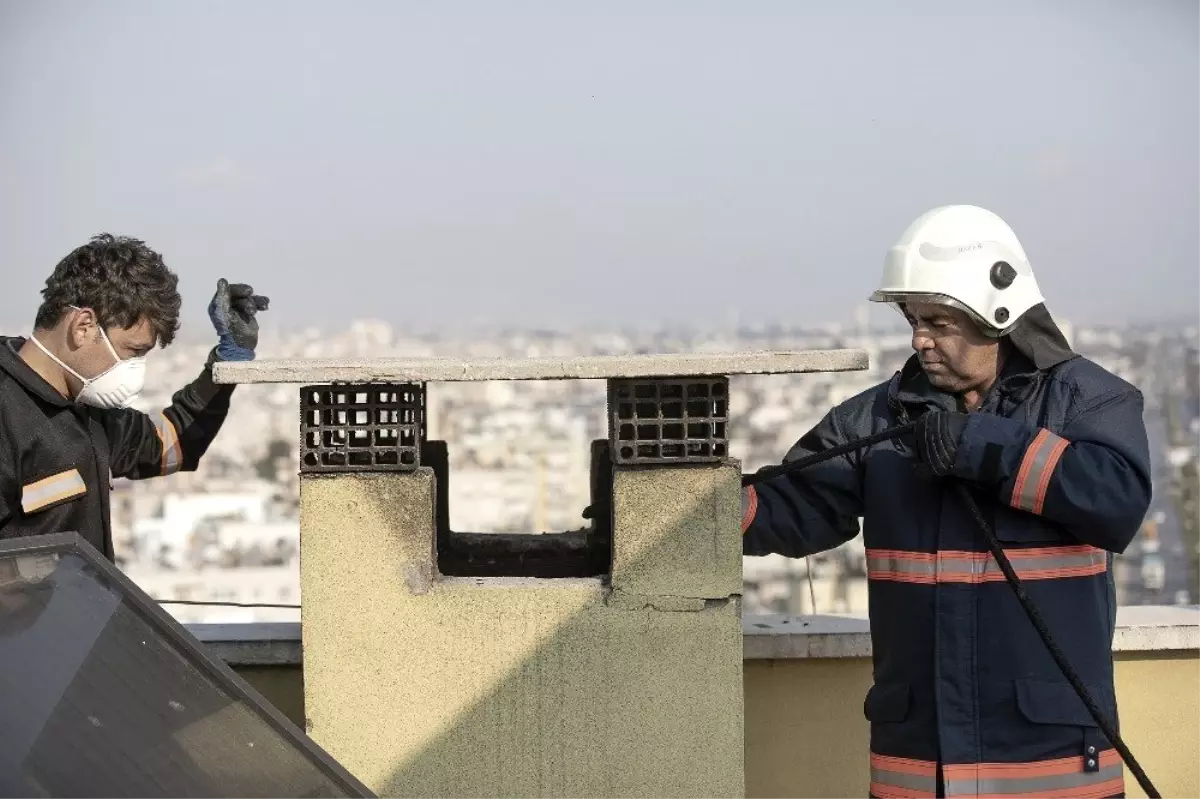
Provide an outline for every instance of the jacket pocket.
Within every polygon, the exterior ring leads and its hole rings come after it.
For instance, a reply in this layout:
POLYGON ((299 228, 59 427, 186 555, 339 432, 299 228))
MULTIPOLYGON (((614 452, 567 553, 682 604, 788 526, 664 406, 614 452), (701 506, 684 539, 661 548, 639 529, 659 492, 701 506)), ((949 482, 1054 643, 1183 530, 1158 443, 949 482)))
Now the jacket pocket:
POLYGON ((23 514, 27 516, 46 510, 77 498, 87 493, 87 487, 77 468, 71 468, 23 485, 21 493, 21 506, 23 514))
MULTIPOLYGON (((1081 699, 1069 683, 1032 680, 1017 680, 1015 684, 1017 708, 1027 721, 1037 724, 1091 727, 1098 726, 1081 699)), ((1103 686, 1084 685, 1104 715, 1113 721, 1113 708, 1115 704, 1111 689, 1103 686)))
POLYGON ((900 722, 905 720, 909 712, 911 697, 911 690, 908 683, 894 682, 876 683, 869 689, 864 702, 864 715, 870 722, 900 722))

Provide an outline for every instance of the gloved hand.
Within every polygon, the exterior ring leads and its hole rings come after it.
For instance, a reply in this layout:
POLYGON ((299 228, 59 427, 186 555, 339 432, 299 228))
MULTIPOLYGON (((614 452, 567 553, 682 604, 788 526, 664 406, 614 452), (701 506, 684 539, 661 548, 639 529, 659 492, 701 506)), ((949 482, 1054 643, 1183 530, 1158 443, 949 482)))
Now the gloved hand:
POLYGON ((223 278, 218 281, 217 290, 208 308, 209 316, 218 335, 217 359, 224 361, 249 361, 254 359, 259 330, 255 313, 269 309, 269 298, 254 294, 252 287, 245 284, 230 284, 223 278))
POLYGON ((964 413, 938 410, 930 410, 918 418, 914 431, 915 445, 919 460, 926 465, 935 476, 942 477, 951 473, 954 465, 961 437, 967 423, 968 415, 964 413))

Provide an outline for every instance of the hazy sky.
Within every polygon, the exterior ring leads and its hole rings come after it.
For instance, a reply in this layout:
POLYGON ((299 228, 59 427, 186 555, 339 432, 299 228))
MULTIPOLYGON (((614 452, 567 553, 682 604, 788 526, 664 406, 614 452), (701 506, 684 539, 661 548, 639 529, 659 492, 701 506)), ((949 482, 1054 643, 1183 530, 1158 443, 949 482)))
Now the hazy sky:
POLYGON ((1000 212, 1021 235, 1054 313, 1080 322, 1197 315, 1200 293, 1200 20, 1195 0, 928 2, 552 2, 64 2, 0 0, 0 234, 3 240, 0 321, 10 326, 31 322, 41 283, 60 257, 98 231, 137 235, 161 251, 181 276, 188 329, 196 330, 218 276, 248 281, 272 297, 272 316, 288 325, 372 317, 424 327, 446 318, 556 325, 612 319, 622 323, 741 318, 803 322, 847 321, 873 288, 886 250, 914 216, 934 205, 968 201, 1000 212))

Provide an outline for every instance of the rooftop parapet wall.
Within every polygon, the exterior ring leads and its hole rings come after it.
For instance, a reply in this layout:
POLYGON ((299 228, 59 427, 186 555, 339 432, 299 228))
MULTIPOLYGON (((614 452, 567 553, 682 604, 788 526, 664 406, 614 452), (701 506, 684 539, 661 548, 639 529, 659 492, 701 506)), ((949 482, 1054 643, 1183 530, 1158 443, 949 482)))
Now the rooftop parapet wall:
MULTIPOLYGON (((863 658, 871 657, 871 644, 868 619, 860 616, 796 616, 743 614, 742 620, 744 661, 863 658)), ((1113 648, 1114 656, 1133 659, 1144 653, 1149 657, 1175 655, 1200 658, 1200 606, 1125 606, 1118 608, 1113 648)), ((300 622, 266 622, 261 623, 191 624, 185 625, 220 658, 235 666, 301 666, 300 622)))
MULTIPOLYGON (((745 777, 747 796, 832 797, 867 796, 869 727, 862 714, 862 698, 871 682, 870 642, 867 619, 858 617, 789 617, 744 615, 745 777)), ((1200 654, 1200 608, 1133 606, 1119 608, 1113 649, 1122 734, 1165 796, 1200 796, 1195 754, 1199 750, 1200 710, 1197 706, 1197 659, 1200 654)), ((188 625, 196 635, 297 722, 304 722, 301 680, 300 623, 188 625)), ((1142 796, 1138 786, 1128 781, 1129 796, 1142 796)))

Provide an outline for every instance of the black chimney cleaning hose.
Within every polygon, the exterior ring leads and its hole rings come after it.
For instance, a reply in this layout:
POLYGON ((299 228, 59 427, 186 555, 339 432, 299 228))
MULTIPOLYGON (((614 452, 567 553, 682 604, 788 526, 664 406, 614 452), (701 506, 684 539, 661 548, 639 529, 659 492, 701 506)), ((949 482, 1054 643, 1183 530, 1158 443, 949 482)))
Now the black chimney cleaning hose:
MULTIPOLYGON (((955 480, 955 487, 974 518, 993 557, 1053 659, 1103 733, 1113 745, 1144 791, 1152 799, 1162 799, 1160 794, 1114 727, 1105 716, 1054 639, 999 543, 992 528, 966 484, 955 480)), ((822 462, 912 433, 916 423, 907 423, 785 463, 764 468, 755 473, 744 475, 742 481, 743 486, 756 484, 781 475, 795 473, 822 462)))

